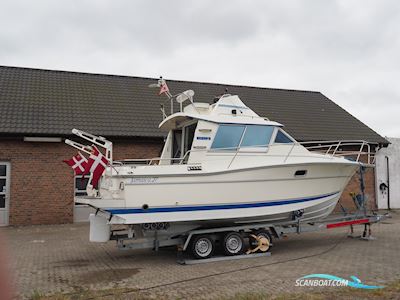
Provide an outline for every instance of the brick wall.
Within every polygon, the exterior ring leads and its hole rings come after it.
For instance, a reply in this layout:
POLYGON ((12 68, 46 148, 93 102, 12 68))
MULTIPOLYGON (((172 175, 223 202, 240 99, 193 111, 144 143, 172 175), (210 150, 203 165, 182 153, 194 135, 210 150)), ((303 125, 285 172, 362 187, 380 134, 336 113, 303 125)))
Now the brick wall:
MULTIPOLYGON (((20 138, 19 140, 0 140, 0 161, 7 161, 11 163, 11 178, 10 201, 9 224, 14 225, 45 224, 71 223, 73 219, 74 179, 72 170, 61 160, 68 159, 78 151, 62 143, 23 142, 20 138)), ((134 142, 120 141, 114 142, 114 159, 135 158, 149 158, 158 156, 161 149, 161 143, 157 141, 143 141, 135 140, 134 142)))
MULTIPOLYGON (((339 202, 335 210, 337 212, 342 211, 339 205, 339 203, 348 211, 355 211, 356 207, 353 200, 349 193, 361 194, 359 169, 353 176, 344 190, 341 197, 339 202)), ((376 209, 377 207, 376 203, 375 180, 375 168, 364 168, 364 176, 365 193, 367 201, 367 208, 372 209, 376 209)), ((369 163, 367 155, 361 155, 359 158, 360 162, 369 163)), ((352 151, 359 151, 359 147, 355 147, 353 148, 349 147, 345 150, 352 151)), ((356 159, 356 155, 351 158, 356 159)), ((367 151, 364 148, 363 151, 367 151)))
MULTIPOLYGON (((340 200, 340 203, 349 211, 354 211, 356 208, 352 199, 350 195, 351 192, 355 192, 356 194, 361 193, 360 186, 359 173, 357 172, 352 178, 344 190, 340 200)), ((375 172, 374 168, 367 168, 364 173, 365 193, 367 200, 367 207, 370 209, 377 209, 376 203, 375 182, 375 172)), ((339 203, 334 211, 341 211, 339 203)))

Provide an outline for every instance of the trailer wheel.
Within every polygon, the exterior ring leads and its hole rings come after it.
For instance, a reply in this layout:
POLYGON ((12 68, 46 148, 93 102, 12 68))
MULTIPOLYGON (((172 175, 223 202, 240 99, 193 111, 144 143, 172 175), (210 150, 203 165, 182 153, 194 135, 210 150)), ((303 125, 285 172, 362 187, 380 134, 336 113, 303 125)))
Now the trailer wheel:
POLYGON ((243 252, 244 248, 244 240, 243 238, 239 233, 235 232, 229 232, 224 236, 223 243, 223 249, 225 254, 230 256, 235 255, 241 254, 243 252))
POLYGON ((266 252, 272 245, 272 238, 270 233, 266 230, 258 230, 251 234, 249 238, 250 245, 253 247, 256 247, 261 246, 259 248, 257 252, 266 252), (267 243, 262 243, 264 244, 260 246, 259 244, 258 238, 259 239, 260 239, 263 238, 267 240, 267 243))
POLYGON ((197 235, 199 236, 194 236, 191 245, 190 250, 191 248, 191 252, 195 258, 203 259, 211 257, 214 251, 215 247, 215 243, 213 239, 209 236, 207 235, 197 235))

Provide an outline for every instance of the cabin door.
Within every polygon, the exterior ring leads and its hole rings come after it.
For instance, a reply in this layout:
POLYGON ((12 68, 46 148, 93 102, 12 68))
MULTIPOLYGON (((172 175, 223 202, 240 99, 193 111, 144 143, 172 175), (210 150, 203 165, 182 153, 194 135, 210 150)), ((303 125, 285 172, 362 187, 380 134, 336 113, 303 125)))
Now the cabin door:
POLYGON ((179 158, 180 159, 182 155, 182 130, 175 130, 173 131, 172 148, 172 164, 179 164, 180 162, 179 158))
POLYGON ((9 210, 10 180, 10 164, 7 162, 0 162, 0 226, 4 226, 8 225, 9 210))
POLYGON ((183 155, 187 155, 187 151, 191 150, 195 133, 196 127, 197 127, 197 123, 194 123, 194 124, 187 126, 184 129, 184 134, 183 155))

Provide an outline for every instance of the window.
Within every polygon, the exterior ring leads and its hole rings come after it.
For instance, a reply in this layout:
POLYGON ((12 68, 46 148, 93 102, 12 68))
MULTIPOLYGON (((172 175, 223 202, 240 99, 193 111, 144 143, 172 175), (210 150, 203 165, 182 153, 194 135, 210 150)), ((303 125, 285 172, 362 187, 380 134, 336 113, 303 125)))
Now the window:
POLYGON ((0 194, 0 208, 5 208, 5 195, 4 194, 0 194))
POLYGON ((281 129, 280 128, 277 134, 275 139, 275 143, 293 143, 294 141, 287 136, 287 135, 283 133, 281 129))
POLYGON ((6 165, 2 164, 0 166, 0 176, 6 176, 6 165))
POLYGON ((6 178, 0 178, 0 193, 6 192, 6 178))
POLYGON ((184 128, 184 137, 185 135, 184 144, 184 152, 183 154, 185 155, 187 151, 191 150, 192 145, 195 133, 196 127, 197 127, 197 123, 195 123, 184 128))
POLYGON ((241 144, 241 147, 258 146, 267 146, 269 143, 274 127, 270 126, 254 125, 249 125, 246 129, 244 137, 241 144))
MULTIPOLYGON (((182 134, 182 130, 174 130, 173 133, 173 139, 172 144, 173 142, 172 153, 172 158, 180 158, 182 154, 181 152, 182 134)), ((179 163, 179 160, 172 160, 172 163, 179 163)))
POLYGON ((6 202, 7 184, 7 179, 8 181, 7 174, 7 165, 5 164, 0 164, 0 209, 2 209, 6 208, 6 202))
POLYGON ((85 175, 83 179, 81 175, 77 175, 79 176, 75 176, 75 196, 85 196, 87 195, 86 191, 86 187, 87 187, 89 181, 90 175, 85 175))
POLYGON ((211 147, 212 149, 225 148, 229 148, 225 150, 236 150, 236 149, 239 145, 245 126, 231 125, 220 125, 217 132, 211 147))

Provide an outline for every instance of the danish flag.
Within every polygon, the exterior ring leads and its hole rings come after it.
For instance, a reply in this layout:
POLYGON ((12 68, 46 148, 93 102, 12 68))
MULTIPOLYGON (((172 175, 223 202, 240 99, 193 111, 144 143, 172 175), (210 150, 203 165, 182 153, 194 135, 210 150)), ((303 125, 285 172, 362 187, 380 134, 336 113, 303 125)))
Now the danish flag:
POLYGON ((88 160, 88 162, 83 172, 82 173, 82 177, 87 174, 91 172, 91 185, 95 188, 97 188, 99 180, 103 173, 106 167, 109 162, 107 158, 103 156, 103 154, 98 150, 96 146, 92 145, 92 149, 91 154, 88 160))
POLYGON ((69 160, 65 160, 62 162, 64 162, 70 166, 71 166, 74 171, 75 175, 81 175, 85 169, 87 165, 88 161, 85 157, 78 152, 78 154, 74 156, 69 160))
POLYGON ((161 94, 169 92, 169 89, 166 83, 167 82, 163 82, 160 88, 159 95, 161 95, 161 94))

